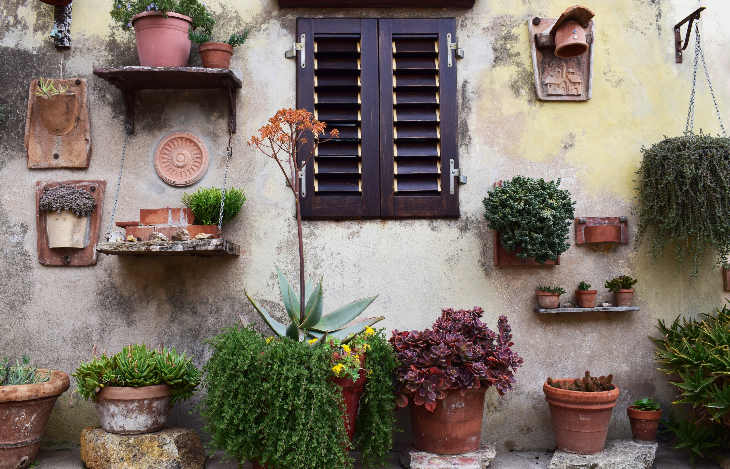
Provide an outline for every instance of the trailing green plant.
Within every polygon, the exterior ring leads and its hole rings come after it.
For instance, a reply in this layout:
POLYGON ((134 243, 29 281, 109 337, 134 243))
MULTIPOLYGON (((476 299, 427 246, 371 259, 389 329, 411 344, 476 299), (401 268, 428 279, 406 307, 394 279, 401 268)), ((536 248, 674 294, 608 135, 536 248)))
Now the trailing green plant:
POLYGON ((616 293, 620 290, 625 289, 631 289, 638 281, 627 275, 623 275, 614 278, 610 280, 606 281, 605 286, 610 292, 616 293))
POLYGON ((59 213, 64 210, 70 211, 81 217, 88 216, 93 212, 96 202, 90 193, 82 189, 69 185, 60 184, 54 188, 44 187, 43 193, 40 198, 39 206, 40 210, 49 212, 54 211, 59 213))
MULTIPOLYGON (((184 205, 192 210, 195 217, 195 223, 201 225, 217 225, 219 220, 222 195, 222 190, 218 188, 200 188, 191 194, 183 193, 181 200, 184 205)), ((240 211, 246 198, 242 189, 229 188, 225 190, 225 198, 222 223, 225 223, 236 217, 240 211)))
POLYGON ((126 346, 118 353, 110 357, 104 353, 98 357, 95 346, 91 362, 81 363, 72 375, 76 378, 77 390, 84 400, 95 400, 98 392, 104 387, 140 387, 167 384, 171 391, 171 404, 188 399, 194 395, 201 381, 200 372, 192 363, 192 356, 188 358, 184 352, 180 355, 173 349, 161 348, 157 350, 149 348, 143 343, 126 346))
POLYGON ((41 77, 38 84, 37 90, 35 94, 38 96, 42 96, 49 97, 66 92, 68 89, 68 85, 64 88, 62 87, 56 88, 54 84, 52 79, 45 80, 41 77))
POLYGON ((558 256, 569 248, 568 238, 570 222, 573 218, 575 201, 571 200, 569 191, 559 189, 560 180, 546 182, 542 179, 538 180, 523 176, 515 176, 512 180, 508 181, 490 191, 483 201, 486 211, 484 217, 489 223, 489 227, 500 232, 502 245, 508 253, 517 251, 517 258, 524 259, 534 257, 536 262, 543 264, 548 260, 556 260, 558 256))
MULTIPOLYGON (((334 354, 344 352, 339 346, 334 347, 327 341, 319 341, 316 347, 284 337, 266 338, 250 326, 229 328, 216 337, 207 341, 213 348, 212 356, 203 368, 205 394, 197 408, 203 417, 206 431, 211 437, 211 450, 223 449, 229 457, 257 461, 270 467, 293 469, 334 467, 353 468, 353 461, 347 450, 348 440, 344 425, 341 388, 332 381, 334 354)), ((366 461, 377 464, 383 462, 392 448, 395 400, 392 388, 392 378, 395 365, 393 354, 381 330, 359 340, 367 357, 364 364, 368 377, 356 426, 356 444, 361 450, 366 461)))
POLYGON ((199 29, 210 34, 215 23, 215 20, 206 7, 205 4, 197 0, 112 0, 112 9, 110 12, 112 19, 116 21, 124 31, 128 31, 132 29, 131 19, 137 14, 149 11, 154 11, 162 13, 167 18, 167 13, 172 12, 191 17, 193 30, 199 29))
POLYGON ((661 319, 656 327, 660 333, 660 337, 650 337, 655 344, 655 361, 661 364, 660 370, 670 375, 670 383, 679 388, 682 397, 672 404, 687 404, 690 408, 688 412, 678 408, 678 414, 670 414, 669 426, 678 437, 677 448, 691 447, 693 460, 695 455, 706 456, 718 448, 730 446, 730 359, 727 354, 730 347, 730 311, 725 304, 722 309, 716 308, 716 314, 702 314, 702 321, 678 316, 670 326, 661 319))
MULTIPOLYGON (((196 32, 191 29, 189 29, 188 35, 191 42, 198 44, 202 44, 204 43, 211 42, 211 34, 205 31, 196 32)), ((236 47, 243 44, 246 40, 250 30, 246 30, 242 33, 235 33, 231 34, 227 40, 222 42, 231 46, 232 47, 236 47)))
POLYGON ((48 381, 52 373, 50 369, 44 374, 38 371, 37 367, 29 366, 30 358, 23 354, 22 362, 16 360, 15 365, 4 356, 3 362, 0 366, 0 386, 15 385, 23 385, 40 383, 48 381))
POLYGON ((589 371, 585 371, 585 376, 581 379, 575 379, 572 383, 568 382, 555 381, 548 377, 547 382, 548 385, 555 388, 573 391, 588 392, 600 392, 613 390, 615 387, 612 383, 613 375, 595 377, 591 376, 589 371))
POLYGON ((633 407, 639 410, 644 411, 656 411, 661 410, 660 404, 652 399, 650 398, 643 398, 633 401, 633 407))
POLYGON ((565 293, 565 291, 561 286, 551 287, 539 285, 537 288, 538 291, 543 292, 551 293, 561 295, 565 293))
POLYGON ((579 284, 578 289, 580 291, 586 291, 590 290, 591 284, 586 283, 585 281, 581 281, 579 284))
POLYGON ((649 252, 654 260, 659 259, 667 248, 672 246, 678 262, 678 270, 685 258, 691 258, 693 267, 691 276, 696 276, 708 249, 716 250, 717 254, 716 262, 718 266, 730 253, 730 199, 726 196, 730 188, 730 139, 686 132, 683 136, 665 139, 648 149, 642 148, 643 157, 638 174, 637 212, 639 217, 636 240, 649 242, 649 252))

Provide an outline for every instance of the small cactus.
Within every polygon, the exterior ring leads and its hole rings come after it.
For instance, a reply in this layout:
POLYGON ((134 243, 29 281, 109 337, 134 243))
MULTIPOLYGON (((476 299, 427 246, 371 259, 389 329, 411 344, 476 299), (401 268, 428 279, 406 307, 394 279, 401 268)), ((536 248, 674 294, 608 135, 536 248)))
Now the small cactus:
POLYGON ((585 371, 585 376, 581 379, 575 379, 572 384, 565 383, 552 380, 549 376, 547 379, 547 384, 552 387, 565 390, 585 392, 600 392, 613 390, 615 387, 612 383, 613 375, 609 374, 608 376, 592 377, 589 371, 585 371))

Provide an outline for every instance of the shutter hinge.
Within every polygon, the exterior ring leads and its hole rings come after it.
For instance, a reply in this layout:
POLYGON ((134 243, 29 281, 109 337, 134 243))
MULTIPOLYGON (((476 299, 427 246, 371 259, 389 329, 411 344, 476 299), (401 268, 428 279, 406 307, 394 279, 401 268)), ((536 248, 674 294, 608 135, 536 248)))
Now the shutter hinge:
POLYGON ((301 34, 300 39, 301 42, 297 43, 293 43, 293 46, 291 50, 285 52, 285 58, 289 59, 296 58, 297 51, 300 51, 300 64, 301 68, 305 68, 306 61, 305 60, 305 34, 301 34))
MULTIPOLYGON (((306 197, 306 166, 303 166, 301 170, 298 172, 298 176, 300 179, 301 198, 302 197, 306 197)), ((306 162, 302 162, 303 164, 306 162)))
POLYGON ((452 36, 449 32, 447 35, 447 42, 449 50, 448 51, 448 67, 452 67, 453 63, 452 62, 451 50, 455 50, 455 56, 459 58, 464 58, 464 50, 459 47, 459 42, 453 43, 451 41, 452 36))
POLYGON ((467 184, 467 176, 463 175, 459 168, 454 168, 454 160, 450 158, 450 194, 455 194, 455 188, 454 179, 458 177, 458 182, 461 184, 467 184))

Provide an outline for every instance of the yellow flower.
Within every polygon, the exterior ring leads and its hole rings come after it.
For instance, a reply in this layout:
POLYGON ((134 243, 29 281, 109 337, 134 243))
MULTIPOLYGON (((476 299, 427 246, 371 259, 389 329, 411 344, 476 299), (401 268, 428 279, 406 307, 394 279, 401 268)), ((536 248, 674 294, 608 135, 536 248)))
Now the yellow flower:
POLYGON ((366 351, 371 348, 369 344, 364 344, 364 351, 366 351))
POLYGON ((351 348, 347 345, 342 345, 342 349, 347 353, 349 354, 351 350, 351 348))
POLYGON ((314 338, 310 340, 307 342, 310 344, 312 344, 318 340, 317 338, 314 338))
POLYGON ((344 365, 340 364, 338 364, 333 367, 332 368, 332 369, 335 373, 339 375, 340 371, 344 368, 344 365))
POLYGON ((365 332, 366 335, 371 336, 369 335, 374 335, 375 333, 374 329, 370 327, 366 327, 365 332))
POLYGON ((273 336, 271 337, 270 337, 266 339, 266 343, 268 344, 273 340, 273 336))

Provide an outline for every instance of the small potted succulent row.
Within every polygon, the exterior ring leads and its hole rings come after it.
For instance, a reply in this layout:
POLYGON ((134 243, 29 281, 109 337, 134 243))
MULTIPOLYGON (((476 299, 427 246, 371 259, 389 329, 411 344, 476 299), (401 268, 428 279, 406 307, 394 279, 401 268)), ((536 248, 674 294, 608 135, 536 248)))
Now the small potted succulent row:
MULTIPOLYGON (((638 281, 629 276, 624 275, 605 282, 605 288, 614 293, 614 297, 618 307, 632 307, 634 289, 630 288, 638 281)), ((554 309, 559 307, 560 302, 558 297, 566 291, 560 286, 550 287, 540 285, 537 289, 539 304, 542 309, 554 309)), ((594 308, 596 302, 597 290, 590 290, 591 285, 584 281, 581 281, 575 293, 578 306, 582 308, 594 308)))
POLYGON ((249 30, 247 30, 242 33, 232 33, 227 40, 223 42, 211 42, 211 34, 207 31, 195 32, 191 29, 189 32, 189 39, 194 43, 198 44, 203 67, 208 68, 215 68, 228 69, 233 52, 233 48, 243 44, 248 36, 249 30))

